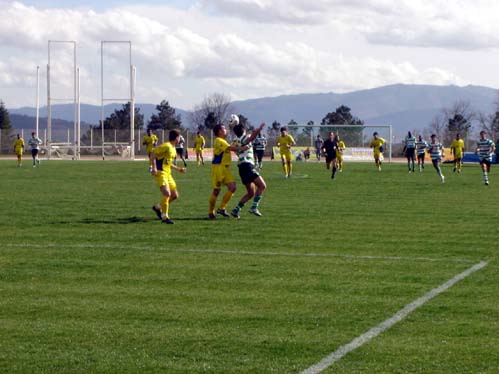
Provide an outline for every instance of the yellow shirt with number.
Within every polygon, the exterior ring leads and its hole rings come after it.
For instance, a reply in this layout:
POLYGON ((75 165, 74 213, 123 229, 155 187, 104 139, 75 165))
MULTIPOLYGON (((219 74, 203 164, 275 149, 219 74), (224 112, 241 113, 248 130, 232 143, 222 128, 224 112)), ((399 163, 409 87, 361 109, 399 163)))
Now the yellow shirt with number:
POLYGON ((152 152, 153 149, 158 140, 157 136, 153 134, 151 136, 145 135, 143 138, 143 144, 147 145, 146 146, 146 152, 148 153, 152 152))
POLYGON ((24 147, 24 140, 23 138, 19 138, 14 141, 14 148, 16 155, 19 155, 23 153, 24 147))
POLYGON ((202 136, 196 136, 195 140, 194 141, 194 145, 197 152, 198 150, 198 152, 202 150, 205 144, 205 138, 202 136))
POLYGON ((382 138, 380 137, 376 139, 371 140, 370 147, 373 148, 373 152, 375 157, 383 153, 380 151, 380 147, 384 145, 387 142, 382 138))
POLYGON ((343 152, 346 148, 346 146, 344 142, 343 141, 339 141, 338 143, 338 147, 336 151, 336 155, 338 159, 342 159, 343 155, 343 152))
POLYGON ((287 136, 280 136, 277 138, 277 142, 279 146, 281 154, 282 154, 289 151, 289 147, 291 147, 295 142, 293 137, 289 134, 285 135, 287 136))
POLYGON ((464 142, 462 139, 456 140, 458 139, 454 139, 452 143, 450 148, 454 150, 454 157, 457 158, 462 158, 463 154, 464 146, 465 148, 464 142))

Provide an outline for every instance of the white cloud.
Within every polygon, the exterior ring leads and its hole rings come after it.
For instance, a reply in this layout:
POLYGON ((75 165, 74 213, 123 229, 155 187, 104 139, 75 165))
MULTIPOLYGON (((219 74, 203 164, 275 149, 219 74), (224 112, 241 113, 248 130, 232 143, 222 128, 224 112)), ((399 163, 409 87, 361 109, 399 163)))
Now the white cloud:
POLYGON ((308 27, 327 24, 337 30, 348 30, 358 32, 370 42, 375 44, 464 49, 499 48, 499 25, 496 18, 499 13, 499 3, 491 0, 458 0, 454 1, 442 0, 400 0, 395 2, 391 0, 318 0, 314 1, 296 0, 202 0, 200 4, 207 9, 214 9, 221 14, 237 17, 247 22, 257 22, 308 27))
MULTIPOLYGON (((204 0, 199 6, 189 9, 141 6, 113 8, 101 13, 86 9, 39 9, 16 2, 5 3, 0 21, 0 43, 14 56, 0 60, 0 82, 1 86, 32 85, 35 67, 46 63, 47 40, 78 40, 78 63, 82 69, 82 92, 84 102, 98 102, 100 98, 100 40, 132 40, 133 62, 137 67, 138 82, 137 101, 158 102, 166 98, 174 105, 190 107, 210 92, 229 92, 235 97, 244 98, 292 93, 333 91, 342 92, 394 83, 458 84, 467 83, 449 68, 431 64, 419 65, 400 55, 371 57, 368 43, 357 45, 358 35, 364 35, 371 43, 390 44, 422 44, 432 38, 434 45, 440 37, 440 44, 450 43, 462 30, 448 22, 435 22, 440 18, 461 21, 454 6, 445 16, 426 0, 420 8, 406 0, 402 1, 392 10, 393 2, 387 0, 345 1, 319 0, 312 2, 305 0, 242 0, 204 0), (443 30, 435 35, 426 35, 430 27, 420 20, 426 17, 443 30), (350 43, 355 53, 343 52, 342 48, 350 43), (226 13, 243 17, 246 21, 222 15, 226 13), (255 20, 261 22, 273 22, 278 24, 253 24, 255 20), (206 13, 207 6, 219 13, 206 13)), ((107 83, 110 91, 126 95, 128 84, 126 50, 105 49, 111 71, 107 83)), ((52 69, 60 71, 59 77, 64 89, 71 89, 71 55, 66 53, 59 59, 54 59, 52 69)), ((460 43, 478 45, 478 32, 468 33, 468 42, 459 39, 460 43)), ((496 29, 492 27, 479 35, 489 35, 496 29)))

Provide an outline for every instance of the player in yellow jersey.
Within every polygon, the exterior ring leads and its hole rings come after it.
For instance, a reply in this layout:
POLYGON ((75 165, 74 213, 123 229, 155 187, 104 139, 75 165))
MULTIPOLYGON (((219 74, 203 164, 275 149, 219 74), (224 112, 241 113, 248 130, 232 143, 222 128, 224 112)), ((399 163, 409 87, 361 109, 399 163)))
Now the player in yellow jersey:
POLYGON ((22 157, 24 150, 24 140, 21 136, 20 138, 20 134, 17 134, 17 137, 15 141, 14 142, 14 153, 16 154, 17 158, 17 167, 21 167, 22 165, 22 157))
MULTIPOLYGON (((209 200, 209 219, 215 219, 215 209, 216 201, 223 185, 227 186, 227 191, 224 195, 221 203, 216 213, 226 217, 230 217, 226 209, 228 204, 236 190, 236 183, 230 169, 231 163, 231 151, 236 152, 249 149, 249 146, 239 147, 235 145, 230 145, 226 140, 227 130, 224 124, 218 124, 213 128, 213 132, 216 137, 213 146, 213 156, 211 172, 211 179, 213 190, 209 200)), ((236 116, 230 121, 236 125, 239 123, 239 119, 235 119, 236 116)))
POLYGON ((146 150, 149 160, 149 170, 152 171, 153 166, 152 155, 153 149, 157 144, 158 140, 157 136, 153 133, 151 129, 147 129, 147 131, 146 135, 144 135, 142 144, 146 146, 146 150))
POLYGON ((195 138, 194 143, 194 149, 196 156, 197 165, 200 166, 200 164, 204 165, 203 148, 204 150, 205 144, 205 138, 202 136, 200 131, 198 131, 195 138))
POLYGON ((379 136, 378 132, 374 132, 372 141, 370 143, 370 148, 373 148, 373 154, 376 166, 379 172, 380 170, 381 172, 381 167, 383 159, 384 144, 386 144, 386 140, 379 136))
POLYGON ((173 169, 185 174, 187 168, 175 166, 173 162, 176 156, 176 152, 175 147, 180 138, 180 133, 176 130, 171 130, 169 133, 169 141, 162 144, 154 148, 152 154, 153 163, 151 172, 154 177, 156 184, 159 186, 162 197, 160 203, 153 206, 152 208, 164 224, 171 224, 175 223, 169 217, 169 207, 171 203, 179 197, 176 183, 171 173, 172 168, 173 169))
POLYGON ((458 133, 457 132, 456 137, 452 142, 451 145, 451 151, 454 157, 454 167, 453 171, 456 172, 460 173, 462 169, 462 163, 463 153, 465 146, 464 141, 460 138, 460 134, 458 133))
POLYGON ((342 172, 343 164, 343 153, 346 148, 346 147, 345 143, 341 140, 339 135, 336 135, 337 148, 336 153, 337 164, 338 166, 339 172, 342 172))
POLYGON ((283 127, 280 129, 281 135, 277 139, 277 145, 279 146, 283 169, 285 176, 285 178, 289 178, 292 174, 292 158, 291 147, 296 144, 294 139, 287 131, 287 127, 283 127))

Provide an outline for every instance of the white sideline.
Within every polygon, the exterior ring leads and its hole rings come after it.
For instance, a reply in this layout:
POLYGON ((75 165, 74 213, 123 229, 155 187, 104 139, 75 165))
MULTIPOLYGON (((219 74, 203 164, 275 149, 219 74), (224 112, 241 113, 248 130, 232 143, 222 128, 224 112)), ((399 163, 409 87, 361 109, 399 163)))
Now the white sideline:
POLYGON ((488 262, 480 262, 463 272, 457 275, 448 281, 407 305, 391 317, 370 330, 354 339, 349 343, 342 346, 319 362, 302 371, 301 374, 314 374, 319 373, 326 369, 352 351, 360 347, 405 318, 412 312, 436 296, 444 292, 458 282, 488 265, 488 262))
POLYGON ((30 248, 58 248, 62 247, 71 248, 83 248, 96 249, 100 248, 149 251, 160 251, 186 253, 199 253, 222 254, 244 255, 255 256, 310 257, 329 257, 350 259, 373 260, 413 261, 426 262, 468 263, 472 263, 474 260, 464 259, 440 258, 412 257, 384 256, 354 255, 331 253, 316 253, 282 252, 260 251, 219 250, 205 249, 183 249, 161 248, 149 246, 135 246, 112 244, 59 244, 51 243, 41 244, 19 243, 5 243, 3 247, 30 248))

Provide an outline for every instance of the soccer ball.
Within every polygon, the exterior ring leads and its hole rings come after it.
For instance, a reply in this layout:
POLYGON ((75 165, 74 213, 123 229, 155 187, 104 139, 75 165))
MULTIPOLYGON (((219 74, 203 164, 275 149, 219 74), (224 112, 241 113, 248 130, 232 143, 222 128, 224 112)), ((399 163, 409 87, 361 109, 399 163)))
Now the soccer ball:
POLYGON ((230 118, 229 124, 232 126, 238 125, 239 123, 239 118, 236 114, 232 114, 231 113, 230 118))

